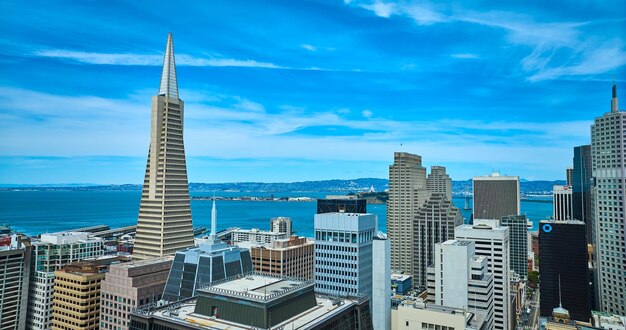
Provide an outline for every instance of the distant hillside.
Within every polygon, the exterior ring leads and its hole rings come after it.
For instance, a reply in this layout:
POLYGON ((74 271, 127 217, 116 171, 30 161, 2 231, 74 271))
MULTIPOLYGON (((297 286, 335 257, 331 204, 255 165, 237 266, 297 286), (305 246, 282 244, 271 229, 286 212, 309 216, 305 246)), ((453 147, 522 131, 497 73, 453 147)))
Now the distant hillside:
MULTIPOLYGON (((388 179, 370 178, 361 178, 350 180, 330 180, 283 183, 244 182, 236 183, 189 183, 190 191, 201 191, 218 192, 222 191, 235 192, 264 192, 268 193, 283 192, 320 192, 353 193, 369 191, 372 186, 376 192, 384 191, 389 188, 388 179)), ((88 191, 96 190, 101 191, 132 191, 141 190, 141 185, 130 184, 118 185, 38 185, 34 186, 24 185, 5 185, 1 190, 34 190, 53 191, 57 190, 88 191)), ((554 185, 564 185, 565 181, 561 180, 553 181, 528 181, 522 180, 520 184, 522 194, 550 194, 554 185)), ((466 192, 471 192, 472 188, 471 180, 453 181, 453 193, 462 194, 466 192)))

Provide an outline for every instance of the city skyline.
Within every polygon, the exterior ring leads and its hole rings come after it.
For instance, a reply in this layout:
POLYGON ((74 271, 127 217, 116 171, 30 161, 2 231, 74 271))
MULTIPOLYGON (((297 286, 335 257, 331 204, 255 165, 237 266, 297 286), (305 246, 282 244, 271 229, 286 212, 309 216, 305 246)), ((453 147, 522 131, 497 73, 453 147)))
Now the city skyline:
POLYGON ((625 94, 624 79, 626 52, 622 35, 625 4, 617 2, 576 7, 551 3, 528 6, 510 4, 470 5, 429 5, 404 2, 314 1, 287 4, 246 2, 246 7, 184 3, 175 7, 128 5, 123 6, 88 4, 66 6, 42 2, 0 4, 6 15, 1 26, 0 93, 7 103, 0 112, 0 183, 141 183, 149 137, 150 98, 156 92, 163 55, 162 39, 171 31, 177 39, 177 64, 186 111, 185 135, 190 182, 262 181, 266 182, 385 177, 394 151, 417 153, 429 160, 423 166, 444 165, 454 180, 463 180, 495 170, 527 179, 564 179, 563 169, 570 167, 574 146, 589 144, 592 119, 609 111, 610 87, 615 75, 620 95, 625 94), (184 23, 168 20, 170 10, 187 19, 184 23))

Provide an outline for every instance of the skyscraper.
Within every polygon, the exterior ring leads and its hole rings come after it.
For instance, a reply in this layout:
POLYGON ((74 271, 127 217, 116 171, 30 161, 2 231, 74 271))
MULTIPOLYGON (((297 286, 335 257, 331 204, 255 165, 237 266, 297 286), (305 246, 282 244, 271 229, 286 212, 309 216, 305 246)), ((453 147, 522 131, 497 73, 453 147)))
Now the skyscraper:
POLYGON ((509 270, 511 269, 509 255, 509 227, 501 226, 499 220, 487 219, 475 219, 473 225, 463 225, 455 228, 455 240, 469 240, 475 242, 475 252, 477 256, 484 256, 488 258, 489 272, 493 274, 494 278, 494 329, 508 329, 511 322, 511 308, 510 291, 509 270))
POLYGON ((367 205, 366 199, 360 198, 355 195, 344 196, 332 195, 325 198, 317 199, 317 214, 326 213, 340 212, 351 213, 367 213, 366 205, 367 205))
POLYGON ((435 247, 435 260, 433 265, 428 268, 428 302, 441 306, 460 308, 473 311, 480 311, 485 317, 486 329, 492 329, 493 325, 494 300, 493 276, 488 270, 488 258, 484 256, 477 256, 475 252, 475 242, 469 241, 448 240, 442 243, 437 243, 435 247))
POLYGON ((572 186, 573 180, 573 169, 574 168, 570 167, 566 169, 566 185, 568 186, 572 186))
POLYGON ((570 186, 553 185, 553 218, 556 220, 568 220, 572 219, 572 190, 570 186))
POLYGON ((31 246, 29 240, 22 240, 23 236, 12 235, 9 246, 0 246, 0 329, 11 329, 13 330, 24 329, 26 325, 26 316, 31 263, 31 246))
POLYGON ((594 239, 592 218, 591 195, 590 196, 591 188, 592 170, 591 149, 591 145, 582 145, 574 148, 573 168, 572 177, 572 219, 579 220, 585 222, 587 229, 587 242, 593 244, 594 239))
POLYGON ((372 214, 324 213, 315 215, 314 220, 315 242, 314 272, 315 280, 315 291, 321 293, 332 295, 347 296, 367 295, 371 300, 372 294, 372 258, 373 240, 377 232, 377 216, 372 214))
POLYGON ((184 102, 179 98, 172 36, 170 32, 168 37, 159 91, 157 96, 152 97, 151 135, 149 151, 140 205, 133 257, 139 259, 171 255, 178 251, 194 245, 194 241, 183 137, 184 102))
POLYGON ((525 215, 520 215, 516 216, 507 216, 502 218, 501 225, 509 228, 509 246, 510 266, 520 277, 524 278, 528 276, 528 248, 529 235, 527 227, 527 223, 528 221, 525 215))
POLYGON ((391 243, 391 267, 394 272, 413 273, 413 236, 414 216, 427 197, 426 168, 422 166, 421 156, 397 151, 394 155, 394 164, 389 166, 389 198, 387 204, 387 223, 388 237, 391 243))
POLYGON ((463 224, 463 219, 459 209, 455 207, 451 201, 447 199, 445 193, 432 193, 423 205, 417 212, 415 216, 413 229, 414 231, 412 255, 414 259, 413 280, 414 286, 418 287, 426 285, 426 273, 427 269, 435 260, 434 252, 435 244, 449 240, 454 238, 454 228, 463 224))
POLYGON ((427 191, 435 193, 443 193, 447 200, 452 201, 452 181, 450 177, 446 172, 446 168, 442 166, 431 166, 431 170, 427 178, 427 191))
POLYGON ((51 326, 55 271, 60 269, 68 263, 85 259, 100 257, 104 252, 104 239, 93 237, 88 233, 80 232, 64 232, 60 233, 42 234, 40 240, 30 242, 32 246, 30 279, 26 326, 27 329, 48 330, 51 326))
POLYGON ((598 288, 600 301, 600 308, 604 311, 622 315, 626 315, 626 233, 625 229, 626 221, 623 204, 626 197, 626 112, 619 111, 615 84, 612 90, 611 111, 595 119, 591 129, 592 174, 594 178, 593 199, 592 203, 595 231, 598 288))
POLYGON ((100 329, 129 330, 130 312, 135 308, 158 301, 162 295, 172 262, 173 257, 163 257, 112 265, 101 284, 100 329))
POLYGON ((515 176, 502 176, 498 173, 494 173, 488 176, 478 176, 473 178, 473 219, 500 219, 505 216, 512 215, 520 215, 520 184, 519 177, 515 176))
POLYGON ((572 319, 580 321, 589 322, 591 315, 591 311, 589 291, 589 282, 587 268, 586 232, 584 223, 578 220, 558 221, 544 221, 540 221, 539 240, 539 268, 541 272, 541 293, 540 298, 541 316, 547 317, 551 315, 552 311, 562 303, 562 307, 568 310, 572 319))

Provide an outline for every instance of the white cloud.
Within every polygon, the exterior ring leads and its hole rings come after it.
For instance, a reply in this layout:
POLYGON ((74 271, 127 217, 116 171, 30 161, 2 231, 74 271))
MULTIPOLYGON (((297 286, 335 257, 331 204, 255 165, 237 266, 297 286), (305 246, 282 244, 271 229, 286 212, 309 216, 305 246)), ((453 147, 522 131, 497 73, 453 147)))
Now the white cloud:
POLYGON ((309 44, 304 44, 302 45, 301 46, 301 47, 307 50, 311 51, 315 51, 318 49, 314 46, 309 44))
MULTIPOLYGON (((531 16, 505 11, 493 11, 481 12, 453 5, 444 8, 406 2, 393 4, 378 2, 357 3, 356 5, 371 11, 377 16, 386 17, 393 15, 399 15, 411 18, 419 25, 459 22, 476 24, 506 31, 506 40, 512 44, 530 47, 530 52, 520 60, 520 68, 528 81, 536 81, 606 73, 626 64, 626 49, 621 39, 605 34, 584 34, 583 30, 591 22, 537 22, 531 16)), ((452 57, 465 59, 476 58, 473 53, 452 54, 452 57)))
POLYGON ((376 1, 376 2, 370 5, 364 5, 363 7, 372 11, 378 16, 381 17, 388 18, 395 13, 395 9, 396 5, 392 3, 385 3, 381 1, 376 1))
MULTIPOLYGON (((141 54, 105 53, 84 52, 54 49, 52 50, 42 50, 34 52, 33 55, 43 57, 57 58, 75 61, 77 62, 91 64, 118 65, 160 66, 163 62, 163 55, 141 54)), ((221 58, 205 58, 184 54, 176 54, 176 64, 182 66, 232 67, 247 67, 270 68, 284 68, 272 63, 260 62, 248 59, 244 60, 221 58)))
POLYGON ((451 57, 461 59, 476 59, 480 58, 480 56, 476 54, 470 53, 455 53, 457 54, 452 54, 451 57))
MULTIPOLYGON (((533 164, 539 167, 551 168, 570 159, 571 144, 587 141, 590 121, 577 121, 550 123, 540 122, 498 122, 450 120, 428 121, 401 121, 372 116, 370 110, 361 111, 364 117, 344 116, 339 114, 342 109, 308 113, 298 106, 283 106, 273 111, 264 111, 264 105, 236 96, 220 95, 217 100, 185 102, 185 139, 187 155, 191 157, 203 156, 231 159, 247 158, 316 160, 385 161, 403 143, 405 150, 421 154, 426 158, 441 162, 533 164), (347 131, 355 133, 322 136, 300 132, 307 127, 308 131, 336 127, 338 133, 347 131)), ((7 156, 123 156, 144 157, 148 147, 150 123, 150 101, 147 97, 142 100, 107 99, 91 96, 63 96, 12 88, 0 88, 0 97, 5 101, 0 123, 0 154, 7 156)))

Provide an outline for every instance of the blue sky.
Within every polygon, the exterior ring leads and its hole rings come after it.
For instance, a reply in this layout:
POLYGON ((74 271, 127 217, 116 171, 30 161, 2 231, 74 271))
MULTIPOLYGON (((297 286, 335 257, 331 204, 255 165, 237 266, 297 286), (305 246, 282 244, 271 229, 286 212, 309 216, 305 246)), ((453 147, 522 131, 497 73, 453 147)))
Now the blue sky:
POLYGON ((589 127, 594 117, 610 110, 610 87, 615 76, 619 95, 626 95, 626 4, 622 1, 546 1, 526 2, 463 1, 446 3, 422 2, 354 1, 184 1, 151 3, 139 1, 3 1, 0 5, 0 98, 0 183, 138 183, 142 182, 149 141, 151 96, 157 93, 167 32, 173 32, 181 97, 185 102, 185 138, 189 179, 193 182, 262 181, 268 182, 387 176, 394 150, 421 154, 426 165, 446 165, 453 179, 466 179, 495 170, 529 179, 564 179, 565 168, 571 165, 572 147, 589 143, 589 127))

